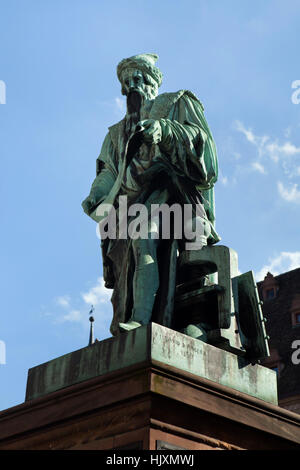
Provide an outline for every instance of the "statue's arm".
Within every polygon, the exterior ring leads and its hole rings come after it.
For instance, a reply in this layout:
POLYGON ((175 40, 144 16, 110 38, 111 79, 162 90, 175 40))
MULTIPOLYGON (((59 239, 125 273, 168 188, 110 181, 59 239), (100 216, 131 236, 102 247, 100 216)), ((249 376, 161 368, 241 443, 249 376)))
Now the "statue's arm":
POLYGON ((100 204, 106 197, 109 193, 115 182, 116 178, 116 172, 113 163, 113 155, 115 151, 110 138, 108 134, 103 143, 100 154, 97 160, 97 174, 92 184, 90 192, 88 197, 82 202, 82 206, 85 212, 89 215, 92 213, 96 206, 100 204))
POLYGON ((205 187, 215 182, 217 175, 217 156, 214 142, 205 120, 201 103, 188 96, 183 96, 177 102, 171 116, 165 119, 160 119, 159 121, 161 128, 161 140, 159 146, 163 153, 171 160, 172 164, 189 177, 205 187))

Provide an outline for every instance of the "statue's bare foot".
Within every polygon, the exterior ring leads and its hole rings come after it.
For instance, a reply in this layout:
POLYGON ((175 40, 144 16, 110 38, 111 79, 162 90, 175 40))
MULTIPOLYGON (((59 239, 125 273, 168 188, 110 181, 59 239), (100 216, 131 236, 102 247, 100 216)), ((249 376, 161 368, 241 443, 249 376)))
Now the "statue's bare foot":
POLYGON ((129 321, 126 323, 119 323, 119 327, 120 329, 125 331, 129 331, 133 329, 137 328, 141 326, 141 323, 134 321, 129 321))

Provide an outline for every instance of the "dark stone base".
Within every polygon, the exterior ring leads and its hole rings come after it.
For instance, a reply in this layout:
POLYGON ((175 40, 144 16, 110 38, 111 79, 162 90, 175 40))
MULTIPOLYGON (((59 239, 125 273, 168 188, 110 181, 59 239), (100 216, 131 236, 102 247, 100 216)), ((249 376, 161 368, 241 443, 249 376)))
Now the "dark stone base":
MULTIPOLYGON (((0 412, 0 449, 80 449, 84 450, 117 449, 141 449, 180 448, 192 450, 224 449, 275 450, 300 448, 300 416, 277 406, 173 365, 148 357, 148 359, 90 378, 69 385, 33 399, 28 399, 25 403, 0 412)), ((125 333, 122 341, 127 341, 134 336, 125 333)), ((165 351, 172 352, 168 347, 165 351)))

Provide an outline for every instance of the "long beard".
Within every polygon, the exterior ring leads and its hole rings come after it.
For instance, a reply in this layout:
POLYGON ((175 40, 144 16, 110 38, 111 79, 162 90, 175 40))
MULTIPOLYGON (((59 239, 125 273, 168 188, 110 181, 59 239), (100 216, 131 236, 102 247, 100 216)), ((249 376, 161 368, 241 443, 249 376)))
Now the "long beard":
POLYGON ((127 98, 127 108, 128 114, 133 114, 139 112, 141 108, 144 101, 144 96, 139 92, 135 90, 128 93, 127 98))
POLYGON ((131 91, 127 96, 127 105, 126 128, 126 132, 128 136, 131 134, 134 129, 136 125, 140 120, 140 113, 144 100, 144 96, 140 93, 137 91, 131 91))

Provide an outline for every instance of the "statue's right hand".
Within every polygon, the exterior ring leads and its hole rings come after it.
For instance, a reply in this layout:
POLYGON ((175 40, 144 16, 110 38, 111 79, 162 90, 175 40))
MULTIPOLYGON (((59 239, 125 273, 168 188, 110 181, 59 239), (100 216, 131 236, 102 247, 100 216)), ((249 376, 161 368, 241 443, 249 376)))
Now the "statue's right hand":
POLYGON ((161 126, 159 120, 149 119, 141 121, 140 120, 137 124, 136 129, 141 132, 142 132, 142 136, 145 143, 149 145, 156 144, 160 143, 162 138, 162 131, 161 126))
POLYGON ((89 216, 92 211, 94 207, 96 203, 95 198, 91 195, 90 194, 82 203, 82 205, 84 212, 88 214, 89 216))

